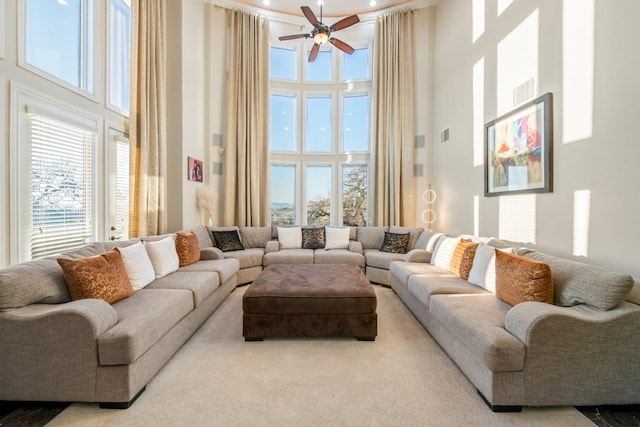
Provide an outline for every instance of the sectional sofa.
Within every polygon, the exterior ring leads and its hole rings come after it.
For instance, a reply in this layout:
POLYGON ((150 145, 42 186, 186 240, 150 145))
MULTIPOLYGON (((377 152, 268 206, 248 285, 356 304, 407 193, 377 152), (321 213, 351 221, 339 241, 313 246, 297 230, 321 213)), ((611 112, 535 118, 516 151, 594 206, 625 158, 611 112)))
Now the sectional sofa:
POLYGON ((525 248, 514 248, 511 244, 494 239, 486 239, 478 244, 469 276, 465 279, 452 268, 452 247, 460 238, 441 236, 428 263, 396 262, 391 263, 391 287, 405 304, 474 385, 487 404, 495 411, 519 411, 524 406, 545 406, 568 405, 576 406, 638 404, 640 399, 640 285, 629 276, 571 260, 564 259, 525 248), (545 277, 552 280, 547 302, 527 301, 511 305, 498 297, 499 286, 517 287, 521 283, 526 294, 545 277))
MULTIPOLYGON (((238 284, 250 283, 266 265, 281 263, 350 263, 362 268, 371 282, 390 286, 474 385, 492 410, 519 410, 523 406, 627 404, 640 404, 640 286, 630 276, 537 252, 491 238, 480 239, 473 236, 449 236, 417 228, 391 227, 363 227, 331 230, 291 227, 304 236, 339 233, 342 238, 323 243, 312 239, 292 248, 291 230, 274 227, 200 227, 175 234, 181 238, 192 233, 190 252, 199 259, 153 279, 143 288, 112 304, 95 298, 72 300, 57 257, 24 263, 0 271, 0 400, 101 402, 101 406, 127 408, 144 389, 147 383, 238 284), (513 301, 524 294, 525 301, 513 301)), ((98 242, 62 255, 66 260, 81 260, 107 255, 116 247, 123 254, 140 244, 137 239, 123 242, 98 242)), ((144 239, 149 246, 169 236, 144 239)), ((162 262, 153 265, 156 274, 167 265, 162 262)))
MULTIPOLYGON (((137 239, 121 242, 97 242, 56 257, 23 263, 0 270, 0 400, 23 401, 62 401, 99 402, 103 408, 126 408, 144 391, 146 384, 237 286, 238 261, 234 259, 194 262, 156 279, 152 269, 149 284, 125 298, 111 304, 98 298, 72 300, 57 258, 69 260, 85 260, 112 253, 113 248, 125 249, 141 243, 137 239)), ((159 242, 169 235, 147 239, 151 242, 159 242)), ((111 272, 119 269, 107 264, 106 269, 111 272)), ((160 258, 160 269, 169 265, 160 258)))

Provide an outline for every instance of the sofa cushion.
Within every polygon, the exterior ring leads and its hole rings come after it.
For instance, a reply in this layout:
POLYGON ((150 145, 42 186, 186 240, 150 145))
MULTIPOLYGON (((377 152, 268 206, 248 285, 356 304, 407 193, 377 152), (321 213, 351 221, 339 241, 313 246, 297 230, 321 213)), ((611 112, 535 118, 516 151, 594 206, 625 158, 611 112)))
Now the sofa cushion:
POLYGON ((426 250, 428 244, 431 239, 436 233, 430 230, 424 230, 420 235, 416 241, 414 247, 414 249, 421 249, 426 250))
POLYGON ((263 258, 263 265, 266 266, 274 264, 314 264, 314 250, 310 249, 282 249, 278 251, 266 253, 263 258))
POLYGON ((0 311, 4 311, 22 307, 35 303, 57 304, 70 301, 70 295, 61 268, 55 259, 43 259, 14 265, 0 270, 0 311))
POLYGON ((521 302, 530 301, 535 301, 553 304, 554 297, 553 282, 551 270, 548 264, 508 253, 498 250, 495 255, 496 275, 496 296, 503 301, 513 306, 521 302))
POLYGON ((238 230, 226 230, 224 231, 212 231, 212 235, 216 246, 223 252, 242 250, 245 249, 240 239, 240 236, 238 230))
POLYGON ((433 268, 430 264, 420 263, 413 263, 401 261, 393 261, 389 266, 389 270, 390 274, 407 287, 409 277, 415 274, 427 273, 431 272, 433 268))
POLYGON ((435 246, 431 260, 431 264, 444 270, 449 270, 450 266, 450 262, 454 252, 455 248, 459 241, 459 238, 442 236, 438 241, 435 246))
POLYGON ((126 298, 134 293, 120 253, 115 249, 96 256, 72 260, 60 258, 58 262, 62 269, 72 300, 87 299, 85 298, 101 299, 111 304, 126 298))
POLYGON ((201 225, 187 231, 192 231, 197 237, 200 249, 208 248, 214 246, 211 234, 205 225, 201 225))
POLYGON ((302 249, 323 249, 325 246, 325 227, 314 228, 304 227, 302 229, 302 249))
POLYGON ((192 291, 194 304, 195 308, 220 286, 219 274, 217 272, 197 271, 187 272, 177 271, 155 281, 146 288, 151 289, 180 289, 192 291))
POLYGON ((408 247, 410 239, 410 233, 399 233, 385 232, 385 236, 382 244, 380 248, 380 252, 385 252, 399 254, 406 254, 408 247))
POLYGON ((176 233, 175 241, 176 251, 178 255, 179 263, 180 268, 194 263, 200 260, 200 248, 198 238, 194 232, 191 231, 185 234, 181 233, 176 233))
POLYGON ((118 323, 98 338, 98 345, 99 361, 101 365, 127 365, 133 363, 176 325, 182 319, 194 309, 193 294, 190 290, 176 289, 151 289, 147 287, 137 292, 132 296, 113 305, 118 315, 118 323))
POLYGON ((366 262, 367 266, 388 270, 390 268, 390 264, 394 261, 400 261, 404 260, 405 255, 396 253, 385 252, 375 249, 369 249, 365 250, 365 254, 366 262))
POLYGON ((388 227, 372 226, 370 227, 358 227, 356 231, 356 239, 361 243, 364 250, 369 249, 374 249, 379 250, 383 243, 385 234, 388 230, 388 227))
POLYGON ((272 238, 272 231, 270 225, 265 227, 241 227, 240 232, 242 241, 245 248, 265 248, 267 244, 272 238))
POLYGON ((179 267, 179 261, 173 237, 171 235, 158 240, 145 240, 144 245, 154 268, 156 278, 160 278, 178 269, 179 267))
POLYGON ((409 227, 395 226, 391 226, 388 231, 392 233, 400 234, 409 233, 410 239, 408 244, 407 251, 413 249, 417 241, 421 234, 425 230, 421 227, 409 227))
POLYGON ((555 304, 563 306, 570 306, 583 303, 605 310, 613 309, 624 300, 631 290, 634 284, 632 276, 615 272, 598 267, 574 261, 559 258, 536 251, 523 252, 525 257, 541 261, 549 265, 553 274, 555 304))
POLYGON ((177 271, 184 272, 203 271, 216 272, 220 275, 220 283, 223 284, 233 277, 239 271, 239 260, 232 258, 224 258, 226 259, 214 260, 203 260, 185 267, 182 267, 177 271))
POLYGON ((300 226, 293 227, 277 227, 278 231, 278 240, 280 243, 280 249, 300 249, 302 246, 302 230, 300 226))
POLYGON ((233 258, 239 260, 239 269, 244 269, 258 266, 262 266, 262 261, 265 251, 263 248, 251 248, 238 251, 231 251, 224 254, 225 258, 233 258))
POLYGON ((467 282, 453 273, 438 268, 431 265, 430 271, 410 276, 407 283, 409 291, 429 309, 431 296, 439 294, 467 294, 486 293, 486 291, 467 282))
POLYGON ((348 249, 350 237, 351 229, 350 227, 325 227, 325 249, 348 249))
POLYGON ((520 371, 524 368, 525 356, 525 344, 505 329, 505 317, 511 306, 499 300, 491 293, 467 295, 432 295, 429 311, 441 324, 485 366, 492 371, 520 371))
POLYGON ((116 248, 121 254, 129 279, 134 290, 142 289, 155 279, 155 272, 146 250, 142 242, 138 241, 136 244, 124 247, 120 247, 116 248))
POLYGON ((471 242, 460 239, 454 250, 450 263, 449 270, 463 279, 467 280, 472 267, 478 243, 471 242))
POLYGON ((314 253, 314 264, 347 264, 356 265, 363 268, 365 267, 365 257, 361 254, 356 252, 352 252, 347 249, 334 249, 330 250, 322 249, 316 249, 314 253))

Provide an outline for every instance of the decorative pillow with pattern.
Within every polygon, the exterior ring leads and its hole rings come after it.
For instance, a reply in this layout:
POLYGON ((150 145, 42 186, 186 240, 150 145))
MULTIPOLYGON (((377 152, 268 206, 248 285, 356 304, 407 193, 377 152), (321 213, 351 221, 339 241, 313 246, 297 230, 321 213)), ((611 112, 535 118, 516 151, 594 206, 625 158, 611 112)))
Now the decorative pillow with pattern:
POLYGON ((101 299, 111 304, 128 297, 134 292, 126 271, 121 254, 116 250, 111 250, 100 255, 91 257, 71 260, 61 258, 57 260, 62 269, 65 280, 72 300, 87 299, 101 299))
POLYGON ((472 268, 478 244, 470 241, 465 241, 464 239, 460 239, 454 250, 452 257, 451 257, 449 270, 453 273, 466 280, 469 278, 469 275, 472 268))
POLYGON ((399 233, 385 232, 384 240, 380 249, 381 252, 385 252, 401 254, 406 254, 410 239, 410 233, 399 233))
POLYGON ((175 243, 179 261, 179 267, 187 266, 200 260, 200 247, 198 238, 194 232, 192 231, 185 234, 176 233, 175 243))
POLYGON ((244 250, 244 247, 241 241, 237 230, 231 230, 229 231, 213 231, 212 233, 215 244, 222 252, 244 250))
POLYGON ((554 287, 551 269, 548 264, 538 261, 500 251, 496 251, 495 270, 496 268, 496 296, 501 300, 513 306, 519 303, 529 301, 535 301, 553 304, 554 300, 554 287))
POLYGON ((304 227, 306 228, 302 228, 302 249, 323 249, 325 246, 325 227, 315 228, 308 228, 304 227))

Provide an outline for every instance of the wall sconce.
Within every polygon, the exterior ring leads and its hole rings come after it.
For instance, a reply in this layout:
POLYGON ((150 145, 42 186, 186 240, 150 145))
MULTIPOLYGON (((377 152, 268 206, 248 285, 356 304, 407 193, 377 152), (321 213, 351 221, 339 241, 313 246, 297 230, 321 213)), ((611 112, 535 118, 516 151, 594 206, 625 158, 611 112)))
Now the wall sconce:
POLYGON ((437 216, 433 208, 433 204, 436 199, 436 192, 431 188, 431 184, 429 184, 429 188, 423 192, 423 200, 427 205, 427 209, 423 210, 422 215, 422 219, 427 225, 429 231, 432 231, 432 226, 435 221, 437 216))

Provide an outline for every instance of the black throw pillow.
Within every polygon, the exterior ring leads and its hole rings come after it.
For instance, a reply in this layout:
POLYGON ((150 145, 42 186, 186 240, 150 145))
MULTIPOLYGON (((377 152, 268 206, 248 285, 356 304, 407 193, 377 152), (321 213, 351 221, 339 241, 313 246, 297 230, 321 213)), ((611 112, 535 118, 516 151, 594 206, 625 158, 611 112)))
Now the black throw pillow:
POLYGON ((380 251, 385 252, 401 254, 406 254, 410 238, 410 233, 395 233, 385 232, 384 240, 380 251))
POLYGON ((215 246, 219 248, 223 252, 242 250, 244 250, 244 247, 240 240, 240 238, 237 230, 232 230, 228 231, 213 231, 212 233, 215 246))
POLYGON ((325 246, 325 230, 324 226, 319 228, 302 228, 302 249, 323 249, 325 246))

